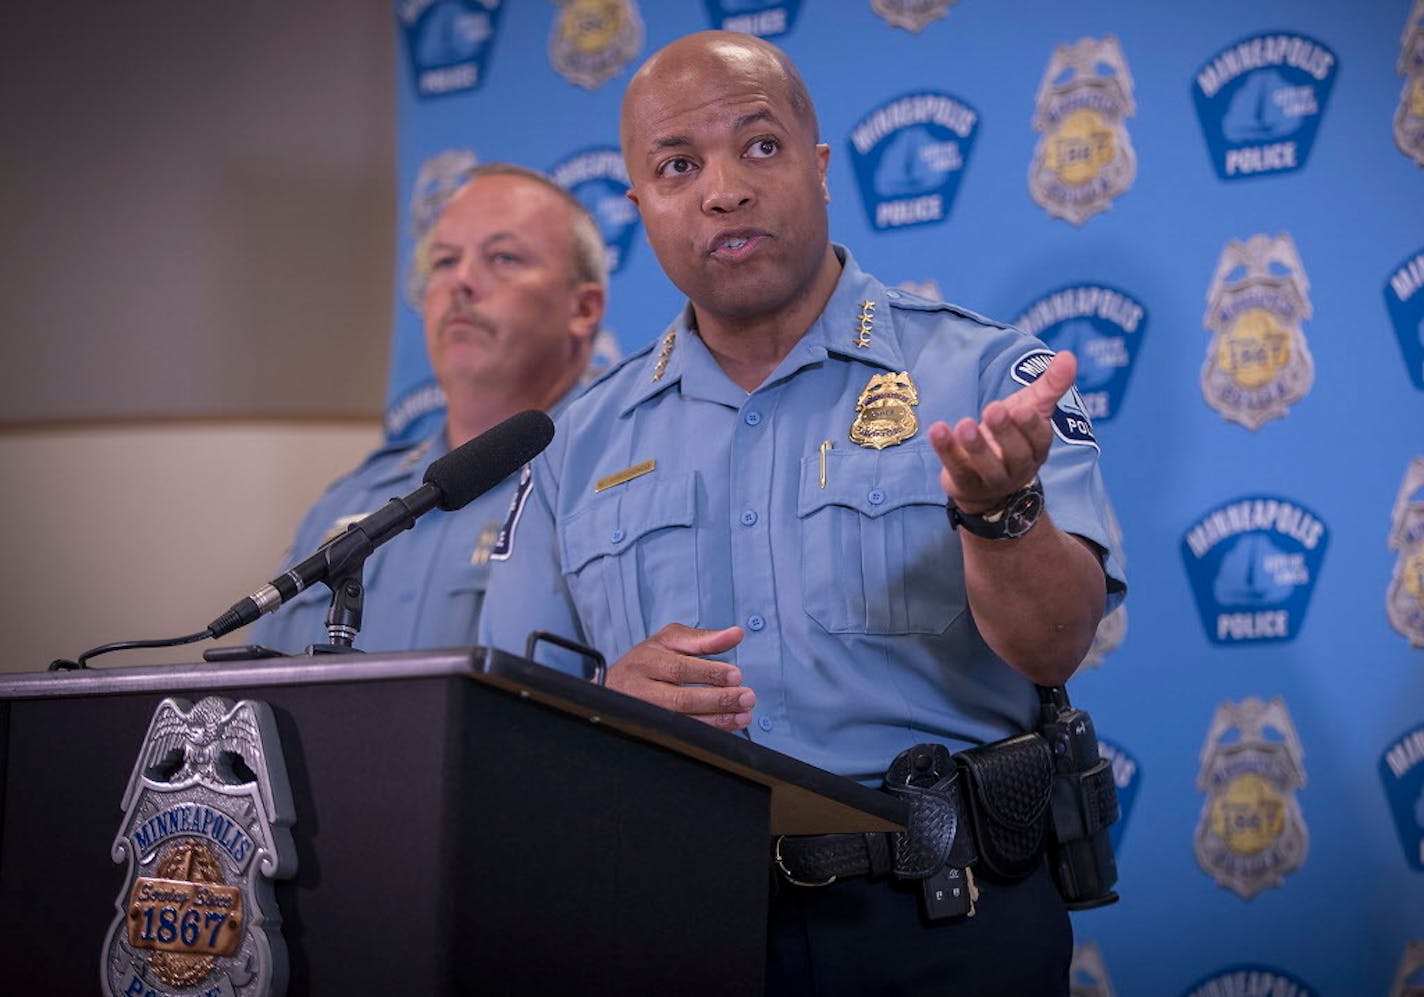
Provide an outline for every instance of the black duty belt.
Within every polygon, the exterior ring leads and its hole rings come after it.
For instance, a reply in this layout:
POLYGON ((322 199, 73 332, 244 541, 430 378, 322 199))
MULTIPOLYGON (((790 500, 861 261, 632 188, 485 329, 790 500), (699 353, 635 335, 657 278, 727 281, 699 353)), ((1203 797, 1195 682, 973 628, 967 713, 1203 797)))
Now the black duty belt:
MULTIPOLYGON (((1010 882, 1024 878, 1040 864, 1053 823, 1049 803, 1057 794, 1053 752, 1043 735, 1027 733, 955 754, 939 744, 919 744, 899 754, 886 773, 883 790, 906 800, 909 807, 907 829, 902 832, 777 837, 774 846, 774 863, 788 881, 799 886, 823 886, 849 875, 920 880, 927 915, 934 919, 971 915, 977 894, 973 869, 1010 882)), ((1076 782, 1078 802, 1089 814, 1084 829, 1090 832, 1108 826, 1117 816, 1115 788, 1105 762, 1076 782)))

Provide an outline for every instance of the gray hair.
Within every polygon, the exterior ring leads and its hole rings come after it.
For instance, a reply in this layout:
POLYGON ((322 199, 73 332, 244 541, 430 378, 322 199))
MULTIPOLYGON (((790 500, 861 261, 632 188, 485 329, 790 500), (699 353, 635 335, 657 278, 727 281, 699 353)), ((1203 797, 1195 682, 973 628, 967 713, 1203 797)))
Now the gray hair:
POLYGON ((575 279, 580 282, 593 282, 606 289, 608 280, 607 254, 602 235, 592 214, 573 194, 543 173, 507 162, 492 162, 472 167, 463 173, 460 182, 432 215, 432 220, 418 238, 413 255, 411 282, 408 291, 415 302, 422 298, 431 267, 429 256, 436 220, 450 200, 463 188, 479 178, 487 176, 514 176, 536 183, 557 195, 570 208, 571 232, 570 260, 575 279))

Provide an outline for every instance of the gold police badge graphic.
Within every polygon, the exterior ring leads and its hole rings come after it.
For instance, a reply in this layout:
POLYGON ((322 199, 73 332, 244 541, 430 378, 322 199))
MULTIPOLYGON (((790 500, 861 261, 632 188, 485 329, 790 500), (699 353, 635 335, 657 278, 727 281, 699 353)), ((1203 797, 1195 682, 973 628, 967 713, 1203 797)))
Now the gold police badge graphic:
POLYGON ((1072 45, 1061 45, 1054 50, 1039 86, 1032 126, 1040 135, 1028 176, 1029 193, 1050 215, 1080 225, 1094 215, 1104 211, 1131 186, 1136 174, 1136 159, 1124 121, 1135 113, 1132 78, 1118 40, 1109 34, 1102 39, 1084 38, 1072 45))
POLYGON ((849 431, 850 440, 860 446, 879 450, 900 443, 914 436, 918 429, 918 422, 913 408, 919 403, 918 394, 908 372, 873 375, 856 401, 856 417, 849 431))
POLYGON ((1212 335, 1200 378, 1205 401, 1225 418, 1252 430, 1287 414, 1290 406, 1300 401, 1313 385, 1314 365, 1301 324, 1312 315, 1308 281, 1291 236, 1285 232, 1272 238, 1258 233, 1244 242, 1229 240, 1220 257, 1208 292, 1204 326, 1212 335))
POLYGON ((1197 788, 1207 795, 1193 840, 1197 862, 1218 884, 1249 900, 1266 888, 1276 887, 1303 863, 1308 849, 1308 836, 1295 791, 1305 785, 1302 748, 1285 704, 1279 697, 1266 702, 1252 696, 1238 703, 1223 702, 1215 712, 1201 756, 1197 788))
POLYGON ((194 705, 179 699, 164 699, 155 711, 123 800, 125 818, 110 853, 115 862, 127 862, 128 872, 104 946, 102 986, 108 996, 138 994, 252 996, 283 993, 288 969, 271 879, 293 875, 296 861, 289 830, 295 814, 272 713, 265 703, 207 697, 194 705))
POLYGON ((1424 648, 1424 456, 1414 458, 1407 470, 1393 508, 1389 547, 1398 554, 1387 596, 1387 613, 1391 625, 1415 647, 1424 648))
POLYGON ((1394 134, 1396 143, 1401 152, 1413 159, 1419 166, 1424 167, 1424 0, 1415 0, 1401 36, 1401 50, 1396 69, 1405 79, 1394 121, 1394 134))
POLYGON ((893 27, 898 27, 913 33, 918 33, 932 21, 945 17, 949 9, 957 0, 871 0, 871 9, 893 27))
POLYGON ((555 70, 573 83, 590 90, 595 89, 619 73, 643 45, 644 28, 635 0, 556 0, 559 7, 550 41, 550 62, 555 70))

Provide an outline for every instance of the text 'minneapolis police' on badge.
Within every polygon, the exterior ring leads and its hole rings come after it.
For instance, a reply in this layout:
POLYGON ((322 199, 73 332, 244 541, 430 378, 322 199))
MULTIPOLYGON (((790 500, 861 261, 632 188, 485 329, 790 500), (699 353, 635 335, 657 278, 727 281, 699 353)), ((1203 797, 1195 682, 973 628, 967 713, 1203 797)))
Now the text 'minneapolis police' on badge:
POLYGON ((1405 80, 1394 119, 1394 134, 1396 143, 1401 152, 1415 161, 1417 165, 1424 167, 1424 0, 1415 0, 1401 35, 1401 49, 1396 71, 1404 76, 1405 80))
POLYGON ((1383 289, 1387 309, 1398 340, 1408 376, 1415 387, 1424 390, 1424 292, 1424 246, 1392 270, 1383 289))
POLYGON ((597 88, 619 73, 640 49, 644 39, 644 27, 635 0, 555 0, 558 8, 549 43, 550 62, 555 71, 577 85, 589 90, 597 88))
POLYGON ((1407 731, 1387 746, 1380 757, 1378 768, 1383 787, 1396 827, 1408 867, 1419 872, 1424 872, 1424 724, 1407 731))
POLYGON ((1416 647, 1424 648, 1424 457, 1415 457, 1407 470, 1392 510, 1388 547, 1398 554, 1387 596, 1387 614, 1392 626, 1416 647))
POLYGON ((1268 702, 1250 696, 1239 703, 1223 702, 1214 714, 1202 751, 1197 787, 1206 797, 1193 841, 1198 863, 1219 885, 1248 900, 1265 889, 1277 886, 1306 860, 1309 836, 1294 792, 1306 784, 1302 747, 1285 703, 1278 696, 1268 702))
POLYGON ((1321 568, 1329 536, 1324 521, 1300 503, 1276 496, 1245 496, 1225 503, 1205 513, 1184 532, 1180 547, 1205 634, 1215 644, 1228 645, 1291 640, 1298 635, 1321 568))
POLYGON ((1184 997, 1272 997, 1317 997, 1319 992, 1297 977, 1278 968, 1263 964, 1241 964, 1227 967, 1192 984, 1185 993, 1184 997))
POLYGON ((1314 364, 1301 325, 1312 313, 1307 277, 1294 244, 1287 232, 1272 238, 1260 233, 1243 242, 1231 239, 1223 249, 1208 291, 1204 326, 1212 335, 1200 378, 1205 401, 1225 418, 1253 430, 1287 414, 1289 407, 1304 398, 1314 383, 1314 364))
POLYGON ((802 0, 704 0, 712 28, 740 32, 764 38, 772 38, 787 33, 794 27, 802 0))
POLYGON ((474 90, 483 79, 483 67, 496 32, 504 0, 398 0, 397 10, 418 97, 427 98, 474 90))
POLYGON ((1013 323, 1016 328, 1043 341, 1054 350, 1070 350, 1078 360, 1076 383, 1088 415, 1095 421, 1109 422, 1119 409, 1147 327, 1147 309, 1129 293, 1103 284, 1074 284, 1050 292, 1028 305, 1013 323))
POLYGON ((575 196, 595 219, 604 241, 609 274, 617 273, 625 262, 640 220, 636 207, 625 197, 630 185, 621 151, 615 146, 596 146, 573 152, 549 170, 551 178, 575 196))
POLYGON ((128 872, 104 946, 102 984, 108 997, 139 995, 161 997, 256 997, 284 992, 288 965, 271 880, 294 874, 296 859, 289 832, 294 810, 272 712, 264 703, 207 697, 194 705, 179 699, 164 699, 154 712, 123 800, 124 820, 110 852, 115 862, 127 862, 128 872))
POLYGON ((891 26, 901 28, 914 33, 918 33, 931 22, 944 17, 949 9, 958 0, 871 0, 871 9, 886 20, 891 26))
POLYGON ((941 222, 949 215, 976 138, 980 119, 977 111, 958 98, 943 92, 921 91, 894 98, 866 114, 852 129, 848 142, 860 193, 870 224, 878 231, 941 222))
POLYGON ((1225 181, 1300 170, 1307 161, 1332 89, 1339 63, 1333 51, 1313 38, 1291 32, 1270 32, 1238 40, 1209 58, 1195 74, 1191 92, 1217 177, 1225 181))
MULTIPOLYGON (((1099 448, 1083 399, 1074 385, 1059 399, 1051 416, 1051 422, 1057 439, 1072 445, 1090 446, 1096 450, 1099 448)), ((1026 386, 1036 381, 1048 367, 1054 355, 1052 351, 1040 348, 1029 350, 1014 363, 1010 370, 1010 375, 1015 382, 1026 386)))
POLYGON ((1041 134, 1027 178, 1031 197, 1052 216, 1080 225, 1092 216, 1105 210, 1131 186, 1136 174, 1136 159, 1124 121, 1135 113, 1132 79, 1117 39, 1110 34, 1101 39, 1084 38, 1072 45, 1060 45, 1054 50, 1039 86, 1032 126, 1041 134))

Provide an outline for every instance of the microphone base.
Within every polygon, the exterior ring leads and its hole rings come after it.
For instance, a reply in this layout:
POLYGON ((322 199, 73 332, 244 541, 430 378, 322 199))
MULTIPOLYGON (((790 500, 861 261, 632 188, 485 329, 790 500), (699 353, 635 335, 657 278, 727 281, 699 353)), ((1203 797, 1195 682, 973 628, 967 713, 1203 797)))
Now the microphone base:
POLYGON ((306 655, 339 654, 357 654, 366 653, 363 649, 331 643, 309 645, 305 650, 306 655))

